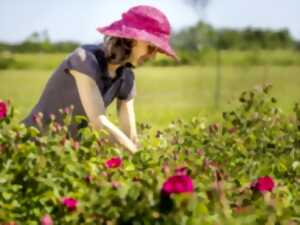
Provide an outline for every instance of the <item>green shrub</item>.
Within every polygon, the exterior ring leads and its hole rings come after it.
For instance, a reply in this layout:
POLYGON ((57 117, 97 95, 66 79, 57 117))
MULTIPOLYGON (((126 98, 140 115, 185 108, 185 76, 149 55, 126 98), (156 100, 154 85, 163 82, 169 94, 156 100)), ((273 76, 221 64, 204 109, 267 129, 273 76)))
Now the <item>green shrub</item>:
MULTIPOLYGON (((7 114, 0 122, 0 222, 5 223, 15 221, 16 224, 40 224, 40 219, 48 214, 56 224, 201 224, 210 225, 217 224, 298 224, 300 220, 300 105, 295 103, 293 115, 284 115, 276 105, 276 99, 269 95, 270 85, 241 93, 239 108, 223 113, 223 120, 218 123, 207 124, 204 118, 195 117, 190 121, 176 120, 163 130, 158 130, 154 136, 149 134, 149 124, 138 123, 138 131, 141 144, 138 153, 132 155, 108 143, 106 132, 93 130, 89 126, 81 129, 82 136, 79 142, 69 137, 67 127, 72 120, 72 113, 64 113, 64 123, 61 127, 52 119, 47 132, 43 135, 34 127, 27 128, 23 125, 13 123, 14 109, 12 104, 7 114), (166 195, 162 195, 161 189, 172 175, 187 176, 193 180, 193 189, 189 188, 189 192, 166 195), (258 177, 269 176, 275 181, 275 187, 268 191, 259 191, 253 187, 258 177), (121 157, 122 163, 112 168, 108 167, 107 160, 114 157, 121 157), (67 208, 62 202, 63 196, 77 201, 75 208, 67 208)), ((173 187, 182 190, 182 185, 173 187)))
POLYGON ((9 52, 0 52, 0 70, 11 68, 15 62, 15 61, 11 53, 9 52))

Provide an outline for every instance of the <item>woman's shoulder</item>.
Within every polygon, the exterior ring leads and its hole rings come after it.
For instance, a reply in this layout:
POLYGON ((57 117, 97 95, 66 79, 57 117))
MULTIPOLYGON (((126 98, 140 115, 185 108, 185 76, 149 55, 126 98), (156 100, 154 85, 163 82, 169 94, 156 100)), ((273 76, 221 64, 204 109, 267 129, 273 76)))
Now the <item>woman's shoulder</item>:
POLYGON ((103 62, 99 61, 99 59, 96 54, 96 52, 102 51, 101 46, 94 44, 85 44, 78 46, 74 51, 70 53, 66 60, 67 62, 67 70, 70 69, 76 70, 83 73, 87 74, 94 78, 99 77, 103 72, 103 65, 102 67, 103 62))
POLYGON ((82 62, 94 60, 95 57, 94 54, 93 54, 96 48, 96 46, 88 44, 83 44, 74 49, 67 57, 68 60, 73 60, 77 62, 82 62))
POLYGON ((80 45, 76 48, 69 54, 69 57, 74 57, 78 58, 83 61, 88 60, 97 60, 99 64, 99 61, 104 60, 105 52, 103 43, 99 43, 101 44, 84 44, 80 45))

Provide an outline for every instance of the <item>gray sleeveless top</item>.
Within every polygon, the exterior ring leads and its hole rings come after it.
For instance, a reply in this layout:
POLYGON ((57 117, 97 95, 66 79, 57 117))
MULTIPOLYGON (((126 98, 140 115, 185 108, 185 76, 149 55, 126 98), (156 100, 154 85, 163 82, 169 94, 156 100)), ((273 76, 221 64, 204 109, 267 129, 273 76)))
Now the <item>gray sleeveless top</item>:
MULTIPOLYGON (((76 85, 75 78, 67 73, 69 73, 68 69, 74 69, 86 74, 92 78, 96 83, 102 96, 106 109, 115 98, 126 100, 132 99, 136 95, 136 91, 134 75, 130 63, 119 67, 116 71, 116 77, 112 78, 108 76, 107 62, 105 58, 103 42, 99 44, 88 44, 82 45, 77 48, 70 54, 63 61, 53 73, 47 82, 40 98, 27 117, 26 117, 20 122, 25 124, 27 126, 33 126, 38 127, 33 120, 33 116, 39 112, 43 112, 43 123, 47 125, 50 121, 50 113, 54 114, 57 122, 62 123, 62 116, 58 109, 62 108, 63 109, 72 105, 74 106, 73 115, 82 115, 87 117, 80 99, 78 89, 76 85)), ((77 132, 79 128, 87 126, 87 121, 83 121, 79 126, 72 124, 69 128, 70 134, 73 138, 77 139, 77 132)))

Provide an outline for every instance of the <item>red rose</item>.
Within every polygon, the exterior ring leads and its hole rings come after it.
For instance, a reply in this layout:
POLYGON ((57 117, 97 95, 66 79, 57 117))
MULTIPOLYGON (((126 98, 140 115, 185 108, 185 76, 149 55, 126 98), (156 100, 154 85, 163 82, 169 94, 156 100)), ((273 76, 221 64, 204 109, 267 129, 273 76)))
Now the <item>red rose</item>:
POLYGON ((76 199, 72 198, 64 197, 62 200, 62 204, 66 206, 67 207, 69 211, 73 211, 76 210, 78 202, 76 199))
POLYGON ((0 100, 0 119, 2 119, 6 117, 7 115, 7 107, 6 103, 0 100))
POLYGON ((121 166, 122 164, 122 159, 119 157, 114 157, 109 160, 107 160, 105 164, 107 168, 116 168, 121 166))
POLYGON ((260 192, 271 191, 273 190, 275 186, 275 182, 274 181, 271 177, 267 176, 266 176, 258 178, 256 181, 255 181, 251 183, 251 186, 250 186, 252 190, 255 190, 260 192))
POLYGON ((161 191, 162 191, 163 194, 169 195, 173 193, 184 193, 193 192, 194 188, 193 189, 193 184, 192 180, 189 176, 185 175, 176 175, 169 177, 164 183, 161 191))

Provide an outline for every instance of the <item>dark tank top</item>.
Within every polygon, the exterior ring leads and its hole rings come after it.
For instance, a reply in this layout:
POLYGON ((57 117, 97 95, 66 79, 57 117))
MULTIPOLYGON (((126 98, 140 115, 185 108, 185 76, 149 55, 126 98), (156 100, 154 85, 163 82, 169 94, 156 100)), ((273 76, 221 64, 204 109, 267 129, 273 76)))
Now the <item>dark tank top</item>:
MULTIPOLYGON (((43 118, 42 122, 46 125, 50 123, 50 114, 54 114, 56 118, 56 121, 62 124, 63 119, 59 109, 63 109, 72 105, 74 106, 73 112, 72 116, 79 115, 87 117, 86 113, 81 102, 77 86, 76 85, 75 78, 69 74, 69 69, 73 69, 86 74, 95 81, 103 99, 106 109, 115 98, 126 100, 132 99, 136 94, 134 74, 129 64, 119 67, 116 71, 116 77, 112 78, 108 75, 107 63, 105 55, 103 42, 99 44, 89 44, 81 45, 68 55, 52 74, 46 84, 38 101, 29 114, 20 122, 25 124, 27 126, 33 126, 39 129, 32 117, 39 112, 43 112, 43 118)), ((74 123, 69 126, 69 134, 76 139, 78 138, 77 133, 80 128, 87 126, 87 121, 83 121, 79 125, 74 123)))

